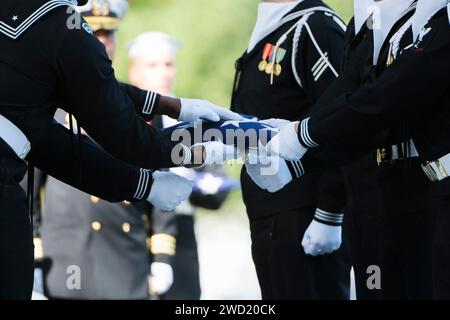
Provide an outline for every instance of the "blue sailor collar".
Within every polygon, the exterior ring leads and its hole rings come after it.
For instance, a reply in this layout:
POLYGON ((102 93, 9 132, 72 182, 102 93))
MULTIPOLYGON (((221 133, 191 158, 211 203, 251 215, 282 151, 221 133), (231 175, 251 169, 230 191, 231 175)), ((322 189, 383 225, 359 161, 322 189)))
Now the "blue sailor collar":
MULTIPOLYGON (((77 0, 2 0, 2 5, 0 15, 0 36, 4 35, 12 39, 17 39, 36 22, 50 11, 62 6, 71 6, 73 7, 77 5, 77 0)), ((85 2, 85 0, 79 0, 80 4, 85 2)))

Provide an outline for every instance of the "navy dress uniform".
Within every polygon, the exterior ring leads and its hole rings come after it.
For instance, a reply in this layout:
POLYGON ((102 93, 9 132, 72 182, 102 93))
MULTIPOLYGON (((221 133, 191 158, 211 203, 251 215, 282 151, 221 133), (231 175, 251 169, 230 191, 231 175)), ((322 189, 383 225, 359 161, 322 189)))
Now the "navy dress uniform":
MULTIPOLYGON (((372 151, 344 169, 348 200, 346 209, 351 252, 355 271, 358 297, 363 299, 386 298, 429 298, 431 294, 431 244, 432 228, 430 186, 420 171, 420 161, 414 153, 411 141, 405 138, 406 118, 399 125, 377 135, 353 137, 353 146, 362 143, 368 151, 371 146, 387 145, 390 147, 382 147, 376 152, 372 151), (369 290, 366 283, 368 266, 381 266, 382 290, 369 290), (383 150, 393 150, 388 160, 383 150), (391 146, 390 141, 398 142, 391 146)), ((367 20, 356 14, 348 30, 345 64, 340 77, 321 98, 313 112, 313 117, 338 96, 353 92, 366 83, 372 83, 386 68, 386 61, 390 61, 388 53, 392 39, 397 33, 406 31, 404 26, 414 13, 415 2, 406 2, 394 9, 398 16, 389 11, 390 19, 383 19, 380 28, 373 30, 367 27, 375 22, 371 19, 367 20), (395 20, 405 14, 399 22, 395 20)), ((340 160, 333 162, 333 154, 349 141, 340 141, 337 145, 327 146, 332 152, 327 155, 328 162, 344 163, 365 153, 354 147, 353 154, 340 154, 340 160)), ((301 160, 305 168, 309 168, 310 153, 301 160)), ((311 143, 311 137, 301 131, 300 138, 311 143)), ((355 7, 362 6, 364 15, 368 7, 359 2, 355 7)), ((321 158, 316 154, 316 160, 321 158)))
MULTIPOLYGON (((164 100, 158 94, 120 86, 115 79, 111 64, 101 44, 94 39, 86 22, 81 18, 79 28, 68 28, 67 21, 74 16, 73 10, 68 10, 75 2, 64 0, 5 1, 2 6, 0 33, 0 71, 1 77, 0 114, 10 120, 30 141, 32 149, 25 160, 53 176, 86 192, 111 201, 129 200, 138 201, 148 197, 153 181, 150 169, 180 165, 189 162, 191 152, 184 148, 176 164, 170 159, 174 144, 157 130, 148 125, 136 114, 135 106, 142 117, 151 118, 161 105, 167 107, 167 112, 175 114, 179 106, 176 101, 169 99, 164 100), (61 107, 74 114, 89 134, 110 153, 115 159, 86 137, 79 137, 76 144, 70 131, 53 122, 53 114, 57 107, 61 107), (133 163, 137 168, 129 165, 117 158, 133 163), (102 171, 97 170, 101 162, 102 171)), ((5 165, 1 182, 12 195, 6 195, 2 200, 7 215, 2 225, 2 235, 9 235, 13 239, 20 238, 16 245, 23 249, 18 251, 2 246, 2 251, 9 254, 2 267, 0 297, 25 299, 29 297, 33 269, 31 231, 24 195, 18 185, 25 163, 13 153, 7 143, 2 141, 2 151, 1 158, 5 165), (16 272, 15 265, 22 265, 22 273, 16 272), (17 286, 22 281, 28 284, 17 286)))
MULTIPOLYGON (((169 264, 174 253, 176 228, 171 222, 174 218, 173 214, 156 213, 151 215, 152 206, 148 203, 131 203, 127 201, 117 204, 112 204, 106 201, 79 191, 53 178, 41 173, 36 202, 43 205, 35 209, 34 230, 35 244, 40 246, 41 261, 46 261, 50 265, 44 273, 44 292, 47 297, 54 299, 148 299, 151 293, 149 288, 150 262, 154 261, 169 264), (66 287, 67 269, 75 265, 83 271, 80 277, 80 288, 76 290, 66 287), (154 229, 157 233, 151 234, 154 229), (149 257, 156 252, 155 256, 149 257)), ((120 20, 124 13, 111 5, 119 2, 94 0, 89 2, 87 6, 81 7, 80 11, 94 32, 114 32, 118 29, 120 20)), ((67 124, 68 114, 58 110, 56 117, 60 123, 67 124)))
MULTIPOLYGON (((308 135, 322 146, 330 145, 341 139, 351 146, 355 147, 355 133, 378 133, 381 129, 395 127, 396 122, 407 120, 411 125, 408 134, 413 140, 425 172, 434 183, 433 188, 436 201, 434 211, 436 222, 433 249, 433 273, 435 298, 449 298, 448 263, 447 216, 442 213, 448 211, 446 199, 448 194, 448 184, 445 157, 449 150, 447 137, 449 128, 446 105, 448 104, 448 52, 449 8, 448 1, 428 2, 419 0, 415 14, 398 33, 393 42, 385 61, 389 67, 374 81, 363 86, 351 96, 342 96, 322 110, 323 112, 312 116, 307 126, 308 135), (412 32, 412 45, 408 39, 408 32, 412 32), (432 106, 432 109, 423 109, 424 105, 432 106), (332 123, 335 125, 324 128, 332 123), (345 122, 345 126, 338 125, 345 122)), ((346 149, 353 153, 355 149, 346 149)))
MULTIPOLYGON (((406 141, 387 147, 380 147, 378 151, 371 151, 343 169, 348 200, 346 209, 352 259, 356 275, 357 295, 359 299, 413 299, 428 298, 432 297, 431 282, 431 248, 432 226, 430 184, 424 177, 420 168, 420 160, 409 151, 410 141, 406 141), (368 277, 367 268, 373 265, 379 266, 381 270, 382 286, 380 290, 369 290, 366 283, 368 277), (388 150, 406 150, 395 159, 380 158, 381 151, 388 150)), ((387 35, 387 39, 379 55, 378 63, 373 67, 374 56, 378 54, 374 30, 367 28, 372 19, 365 21, 360 30, 355 34, 357 17, 352 21, 348 30, 347 54, 340 80, 344 85, 337 83, 324 96, 338 96, 344 92, 353 92, 363 84, 377 77, 376 73, 385 69, 390 39, 415 12, 414 2, 399 21, 392 21, 393 27, 387 35)), ((383 137, 387 136, 393 141, 402 141, 406 124, 400 123, 399 126, 383 133, 383 137)), ((404 14, 404 8, 399 8, 399 15, 404 14)), ((323 99, 319 104, 326 104, 323 99)))
MULTIPOLYGON (((336 69, 340 63, 343 46, 343 37, 345 26, 332 10, 321 1, 313 0, 305 0, 295 5, 260 38, 258 43, 236 61, 236 74, 232 99, 232 108, 239 113, 253 115, 261 119, 278 118, 292 120, 302 118, 311 110, 312 105, 338 75, 336 69)), ((336 186, 338 175, 314 175, 292 182, 282 191, 272 194, 259 188, 251 179, 244 168, 241 175, 244 202, 249 216, 252 242, 252 253, 261 289, 263 299, 349 299, 349 277, 350 267, 347 254, 344 248, 332 254, 321 257, 306 256, 301 247, 301 238, 314 216, 317 208, 327 211, 326 216, 336 217, 332 222, 342 223, 340 218, 344 204, 342 198, 320 186, 336 186)), ((293 176, 298 177, 302 175, 303 169, 299 163, 294 162, 287 164, 293 176)))

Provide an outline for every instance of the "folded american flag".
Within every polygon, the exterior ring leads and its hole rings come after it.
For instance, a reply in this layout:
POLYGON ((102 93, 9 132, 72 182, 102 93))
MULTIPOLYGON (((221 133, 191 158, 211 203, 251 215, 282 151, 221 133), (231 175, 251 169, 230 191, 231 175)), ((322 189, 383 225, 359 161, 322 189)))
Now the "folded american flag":
POLYGON ((211 141, 219 141, 228 145, 233 145, 242 150, 257 149, 260 145, 265 146, 272 138, 278 134, 278 129, 264 123, 260 122, 254 117, 245 117, 248 119, 241 121, 221 121, 217 122, 203 121, 192 123, 183 122, 171 127, 164 129, 164 133, 171 136, 172 141, 177 142, 183 142, 184 145, 193 145, 199 143, 211 141))

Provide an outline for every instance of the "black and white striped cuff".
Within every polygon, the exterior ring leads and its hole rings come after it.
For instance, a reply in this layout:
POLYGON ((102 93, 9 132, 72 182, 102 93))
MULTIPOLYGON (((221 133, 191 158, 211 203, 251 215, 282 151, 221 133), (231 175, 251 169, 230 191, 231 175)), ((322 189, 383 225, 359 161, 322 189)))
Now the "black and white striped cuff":
POLYGON ((318 144, 310 137, 309 130, 308 126, 309 118, 307 118, 302 121, 300 125, 299 132, 299 139, 302 145, 303 145, 308 148, 312 148, 319 147, 319 144, 318 144))
POLYGON ((150 170, 144 169, 140 169, 140 175, 138 183, 135 194, 134 194, 133 198, 137 200, 143 200, 148 193, 150 192, 152 179, 152 171, 150 170))
POLYGON ((183 152, 183 161, 178 165, 181 167, 183 167, 192 164, 192 159, 193 157, 192 150, 188 147, 186 145, 180 144, 182 146, 183 152))
POLYGON ((302 161, 286 161, 286 163, 292 175, 292 177, 297 178, 297 179, 301 177, 305 174, 305 171, 301 162, 302 161))
POLYGON ((316 212, 314 218, 317 222, 333 226, 341 226, 343 221, 344 215, 343 213, 339 214, 333 213, 328 212, 318 208, 317 207, 316 212))
POLYGON ((155 108, 155 107, 159 102, 159 97, 160 97, 157 93, 149 91, 148 90, 146 97, 142 111, 143 114, 146 115, 151 115, 153 112, 155 108))

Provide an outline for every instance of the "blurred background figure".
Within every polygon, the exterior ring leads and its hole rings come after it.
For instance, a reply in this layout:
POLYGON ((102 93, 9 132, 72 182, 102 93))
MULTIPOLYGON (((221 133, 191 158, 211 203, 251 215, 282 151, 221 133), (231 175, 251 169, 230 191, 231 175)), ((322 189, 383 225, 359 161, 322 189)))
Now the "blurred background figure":
MULTIPOLYGON (((175 210, 177 231, 177 245, 173 264, 174 270, 174 282, 170 290, 159 298, 170 300, 199 300, 201 295, 199 261, 196 237, 194 227, 194 215, 197 207, 213 210, 219 209, 225 200, 230 189, 235 187, 224 175, 222 169, 217 166, 194 170, 182 168, 170 169, 178 174, 196 181, 196 186, 190 200, 182 204, 175 210)), ((147 32, 140 35, 130 43, 128 52, 131 62, 128 75, 131 83, 139 88, 173 96, 173 91, 176 74, 176 57, 181 45, 177 40, 162 32, 147 32)), ((175 125, 176 121, 164 116, 155 118, 152 124, 161 128, 175 125)), ((154 209, 155 214, 160 210, 154 209)))
MULTIPOLYGON (((174 222, 174 214, 158 212, 152 214, 152 207, 147 203, 132 204, 127 202, 112 204, 74 189, 44 174, 38 173, 39 196, 35 219, 36 255, 41 258, 37 265, 35 291, 43 293, 51 299, 145 299, 165 293, 172 285, 173 279, 171 260, 175 253, 176 239, 176 226, 174 222)), ((93 0, 79 10, 93 30, 96 37, 105 45, 110 59, 114 58, 116 47, 116 34, 120 21, 126 13, 128 4, 126 0, 93 0)), ((67 125, 71 120, 67 114, 58 111, 56 117, 59 122, 67 125)))

